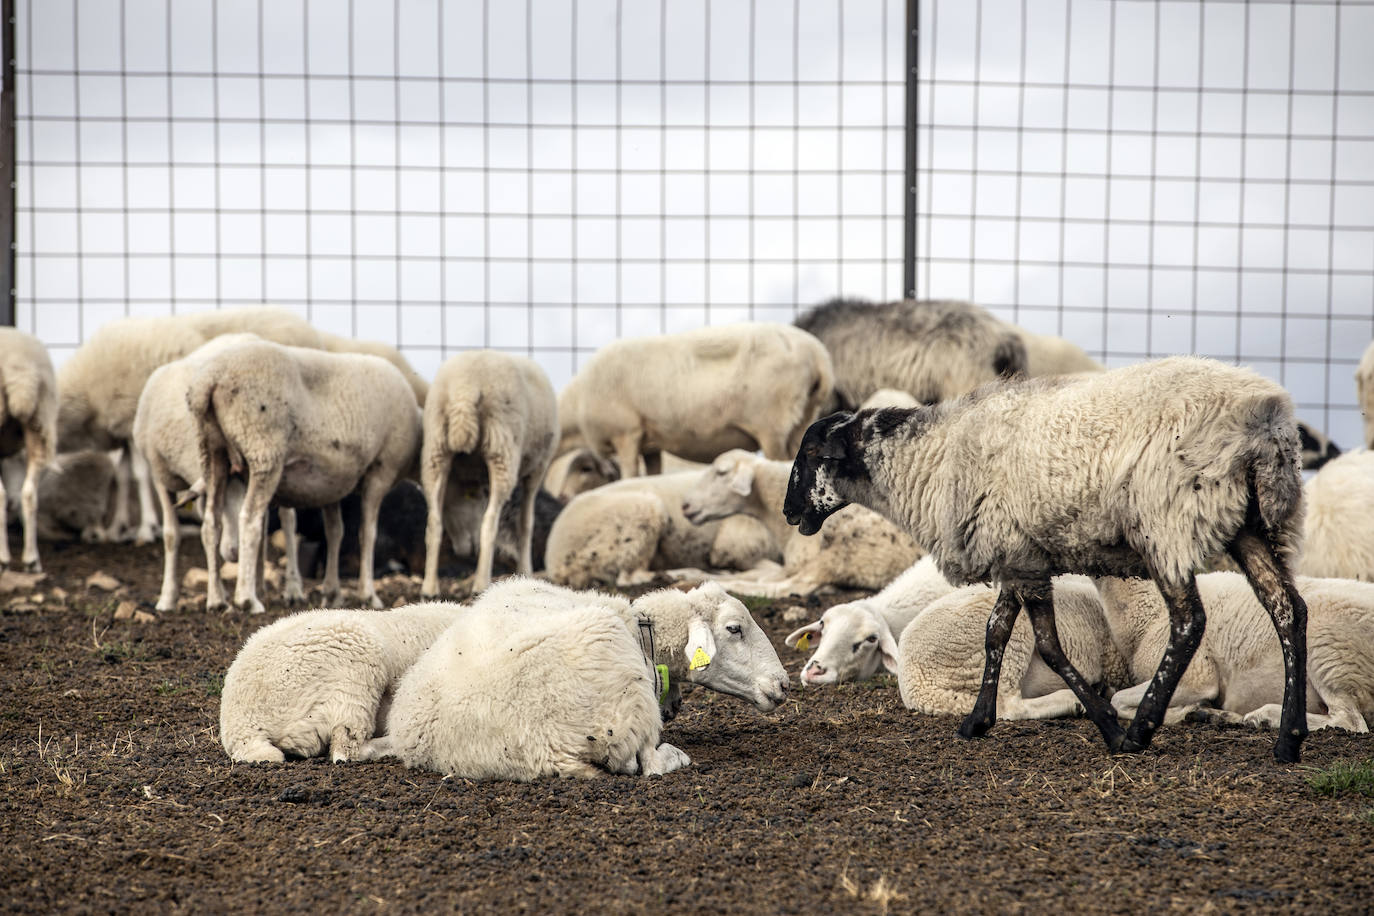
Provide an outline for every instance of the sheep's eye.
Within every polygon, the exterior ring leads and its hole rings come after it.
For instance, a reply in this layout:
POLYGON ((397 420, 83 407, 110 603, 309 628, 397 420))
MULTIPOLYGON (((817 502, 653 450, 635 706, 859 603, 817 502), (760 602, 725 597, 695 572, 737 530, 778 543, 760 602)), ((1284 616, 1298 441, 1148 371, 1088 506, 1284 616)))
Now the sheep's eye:
POLYGON ((728 625, 726 630, 733 635, 739 635, 743 632, 739 625, 728 625))
POLYGON ((878 636, 874 634, 867 637, 865 641, 869 643, 876 643, 878 636))

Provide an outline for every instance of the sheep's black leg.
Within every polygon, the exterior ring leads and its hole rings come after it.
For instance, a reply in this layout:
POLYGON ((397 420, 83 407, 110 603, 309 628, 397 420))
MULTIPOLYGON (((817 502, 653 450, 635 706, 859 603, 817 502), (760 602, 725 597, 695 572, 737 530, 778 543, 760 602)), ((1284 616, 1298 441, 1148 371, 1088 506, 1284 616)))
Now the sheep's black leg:
POLYGON ((1118 722, 1115 709, 1104 699, 1072 664, 1061 646, 1057 632, 1051 586, 1047 582, 1043 587, 1039 586, 1021 591, 1020 595, 1034 630, 1038 652, 1047 665, 1071 688, 1088 715, 1100 730, 1110 750, 1114 751, 1120 748, 1125 734, 1118 722))
POLYGON ((957 733, 964 738, 982 737, 993 724, 996 716, 997 691, 1003 654, 1021 607, 1021 599, 1013 588, 1003 586, 988 620, 985 639, 985 669, 981 688, 973 710, 960 725, 957 733))
POLYGON ((1171 629, 1170 638, 1158 668, 1119 749, 1128 752, 1141 750, 1149 745, 1180 679, 1200 644, 1205 627, 1205 614, 1194 576, 1190 574, 1183 584, 1156 582, 1169 610, 1171 629))
POLYGON ((1306 640, 1307 606, 1296 589, 1290 572, 1271 542, 1255 530, 1256 526, 1248 524, 1231 545, 1230 553, 1243 570, 1253 590, 1270 615, 1277 633, 1285 665, 1285 687, 1280 726, 1273 750, 1275 758, 1279 763, 1294 763, 1300 761, 1300 745, 1308 730, 1306 711, 1306 640))

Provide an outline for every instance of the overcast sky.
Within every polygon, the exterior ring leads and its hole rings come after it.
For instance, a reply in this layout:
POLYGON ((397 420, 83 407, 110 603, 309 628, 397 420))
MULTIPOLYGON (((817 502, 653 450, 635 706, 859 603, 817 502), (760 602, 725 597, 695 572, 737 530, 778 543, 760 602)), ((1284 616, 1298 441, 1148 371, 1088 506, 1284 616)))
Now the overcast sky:
MULTIPOLYGON (((901 288, 903 3, 882 0, 711 2, 363 2, 280 0, 123 0, 69 0, 18 0, 20 203, 19 318, 64 354, 95 326, 114 316, 269 300, 298 308, 322 327, 399 342, 425 375, 456 348, 488 345, 533 352, 560 385, 586 354, 611 338, 751 318, 789 320, 797 309, 838 293, 894 298, 901 288)), ((1036 329, 1063 333, 1113 364, 1188 350, 1251 363, 1290 386, 1306 412, 1343 442, 1359 439, 1350 372, 1374 329, 1374 61, 1362 46, 1374 29, 1370 5, 1324 5, 1048 1, 923 2, 919 294, 972 298, 1036 329)))

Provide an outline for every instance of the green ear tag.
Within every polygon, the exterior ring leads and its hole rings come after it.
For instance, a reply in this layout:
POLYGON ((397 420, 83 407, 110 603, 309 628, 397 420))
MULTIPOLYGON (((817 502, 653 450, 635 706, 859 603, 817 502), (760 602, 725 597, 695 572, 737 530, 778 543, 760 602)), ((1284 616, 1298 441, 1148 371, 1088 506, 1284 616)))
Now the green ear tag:
POLYGON ((709 666, 711 659, 703 648, 698 647, 693 655, 689 666, 690 670, 697 670, 709 666))
POLYGON ((800 637, 795 644, 795 648, 799 651, 805 651, 809 649, 811 633, 807 632, 800 637))
POLYGON ((661 685, 658 700, 660 706, 664 705, 670 690, 669 671, 667 665, 661 664, 656 666, 661 685))

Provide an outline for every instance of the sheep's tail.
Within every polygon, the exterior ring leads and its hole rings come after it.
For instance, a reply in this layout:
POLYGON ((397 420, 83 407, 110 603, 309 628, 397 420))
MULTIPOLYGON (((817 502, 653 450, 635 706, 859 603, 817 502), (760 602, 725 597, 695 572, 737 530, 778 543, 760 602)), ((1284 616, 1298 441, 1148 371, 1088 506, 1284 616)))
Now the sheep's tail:
POLYGON ((444 403, 441 407, 442 441, 446 442, 448 449, 455 454, 470 454, 478 451, 481 434, 481 414, 482 393, 480 388, 474 387, 450 388, 444 403))
POLYGON ((193 416, 203 422, 211 419, 213 412, 213 398, 216 387, 216 378, 212 373, 202 372, 196 372, 187 390, 186 397, 187 405, 193 416))
POLYGON ((42 392, 41 378, 37 372, 21 371, 6 375, 0 388, 0 410, 6 415, 25 423, 37 415, 42 392))
POLYGON ((1250 496, 1258 512, 1260 520, 1275 544, 1291 561, 1300 547, 1303 516, 1303 484, 1300 470, 1300 442, 1290 400, 1285 396, 1275 396, 1264 404, 1258 416, 1260 434, 1253 438, 1254 446, 1248 463, 1250 496))

